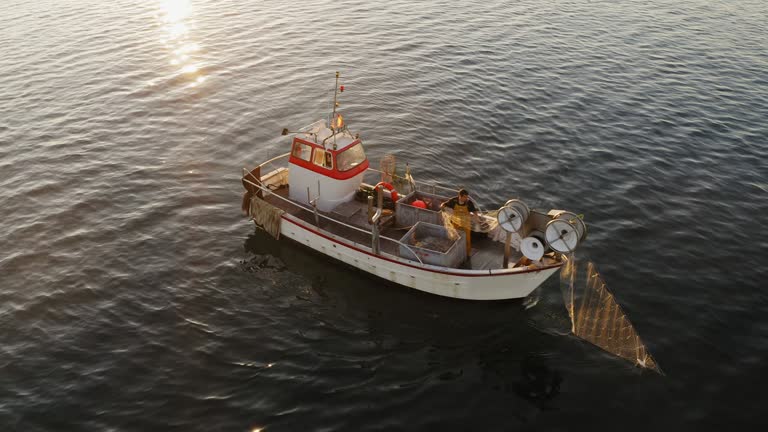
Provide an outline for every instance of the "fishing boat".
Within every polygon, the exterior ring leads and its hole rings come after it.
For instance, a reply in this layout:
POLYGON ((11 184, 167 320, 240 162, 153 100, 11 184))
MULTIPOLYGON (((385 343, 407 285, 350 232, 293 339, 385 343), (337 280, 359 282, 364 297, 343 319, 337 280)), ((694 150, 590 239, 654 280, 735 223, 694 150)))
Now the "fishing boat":
POLYGON ((243 168, 242 182, 244 187, 243 210, 258 226, 277 239, 286 238, 335 260, 397 284, 440 296, 470 300, 499 300, 525 297, 564 266, 570 255, 586 237, 587 227, 580 216, 568 211, 531 209, 520 199, 511 199, 494 211, 483 210, 474 198, 475 212, 461 221, 442 205, 458 195, 459 188, 436 182, 415 181, 408 165, 403 174, 398 174, 394 158, 389 154, 376 170, 367 157, 360 134, 351 131, 337 108, 339 95, 344 91, 337 72, 332 111, 328 117, 292 131, 284 128, 283 135, 292 136, 288 152, 260 163, 252 169, 243 168))

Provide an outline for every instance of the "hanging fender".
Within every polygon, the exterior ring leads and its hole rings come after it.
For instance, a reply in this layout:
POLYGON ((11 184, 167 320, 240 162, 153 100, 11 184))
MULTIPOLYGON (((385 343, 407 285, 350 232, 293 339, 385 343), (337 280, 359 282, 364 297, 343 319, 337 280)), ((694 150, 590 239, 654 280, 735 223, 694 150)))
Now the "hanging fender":
POLYGON ((374 187, 374 189, 378 189, 381 186, 385 188, 389 191, 390 191, 393 202, 397 202, 399 196, 397 192, 393 186, 389 183, 385 182, 378 182, 374 187))

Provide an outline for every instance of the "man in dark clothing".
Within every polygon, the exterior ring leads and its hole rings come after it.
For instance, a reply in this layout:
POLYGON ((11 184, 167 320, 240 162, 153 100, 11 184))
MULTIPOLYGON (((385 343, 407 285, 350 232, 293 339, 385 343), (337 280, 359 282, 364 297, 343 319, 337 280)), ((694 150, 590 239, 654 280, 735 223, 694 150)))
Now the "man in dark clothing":
POLYGON ((470 256, 471 250, 471 241, 470 237, 471 221, 471 217, 476 215, 477 210, 474 204, 469 198, 469 194, 465 189, 461 189, 459 192, 457 197, 452 198, 447 201, 442 203, 440 207, 441 209, 450 208, 453 210, 453 214, 451 218, 451 223, 456 229, 460 229, 466 233, 466 250, 467 256, 470 256))

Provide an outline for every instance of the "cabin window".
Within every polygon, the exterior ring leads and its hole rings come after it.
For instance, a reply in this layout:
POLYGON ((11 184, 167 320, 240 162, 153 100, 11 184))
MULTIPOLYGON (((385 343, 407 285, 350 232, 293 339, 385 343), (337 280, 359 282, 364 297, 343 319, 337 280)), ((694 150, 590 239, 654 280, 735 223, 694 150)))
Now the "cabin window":
POLYGON ((298 158, 302 160, 309 161, 310 159, 312 148, 310 145, 302 143, 303 142, 295 141, 293 151, 293 156, 298 158))
POLYGON ((316 165, 321 166, 328 169, 332 169, 332 154, 329 152, 315 147, 314 151, 313 162, 316 165))
POLYGON ((354 168, 366 160, 366 157, 361 143, 358 143, 337 155, 337 166, 339 171, 347 171, 354 168))

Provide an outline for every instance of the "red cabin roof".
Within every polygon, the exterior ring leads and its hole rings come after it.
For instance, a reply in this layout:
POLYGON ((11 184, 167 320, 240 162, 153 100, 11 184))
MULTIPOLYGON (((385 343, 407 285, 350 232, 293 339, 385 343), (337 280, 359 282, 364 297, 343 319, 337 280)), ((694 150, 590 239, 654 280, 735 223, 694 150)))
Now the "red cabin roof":
POLYGON ((356 176, 369 167, 369 162, 364 152, 360 139, 355 139, 342 148, 334 150, 329 148, 324 148, 323 145, 306 140, 296 136, 293 141, 289 163, 299 166, 328 177, 339 180, 345 180, 356 176))

